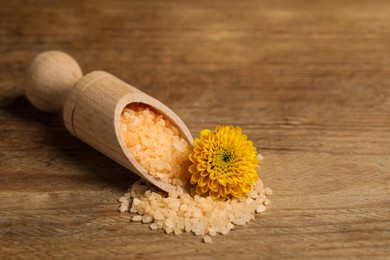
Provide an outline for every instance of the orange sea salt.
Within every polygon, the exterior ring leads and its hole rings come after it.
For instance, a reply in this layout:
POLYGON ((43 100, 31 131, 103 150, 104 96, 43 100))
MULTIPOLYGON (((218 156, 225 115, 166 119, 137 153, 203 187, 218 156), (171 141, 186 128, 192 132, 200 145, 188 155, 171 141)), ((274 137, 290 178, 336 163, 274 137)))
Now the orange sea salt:
POLYGON ((246 198, 236 199, 230 199, 226 201, 219 201, 213 200, 209 197, 192 196, 184 192, 181 187, 167 194, 148 184, 143 181, 139 181, 132 185, 124 196, 120 198, 121 203, 120 212, 129 211, 133 214, 132 221, 141 221, 149 224, 151 230, 161 229, 168 233, 173 233, 177 235, 183 232, 191 232, 196 235, 203 236, 204 243, 212 243, 212 237, 218 234, 227 235, 237 225, 244 225, 255 217, 256 212, 257 214, 265 212, 268 199, 266 193, 271 194, 273 190, 263 187, 263 182, 259 179, 253 187, 252 191, 248 193, 246 198))
POLYGON ((175 185, 182 186, 188 181, 189 175, 187 171, 188 163, 188 155, 186 149, 187 143, 184 139, 180 137, 178 129, 168 120, 144 104, 133 103, 124 108, 120 118, 120 126, 121 132, 124 142, 132 155, 137 161, 144 168, 152 175, 161 181, 175 185))

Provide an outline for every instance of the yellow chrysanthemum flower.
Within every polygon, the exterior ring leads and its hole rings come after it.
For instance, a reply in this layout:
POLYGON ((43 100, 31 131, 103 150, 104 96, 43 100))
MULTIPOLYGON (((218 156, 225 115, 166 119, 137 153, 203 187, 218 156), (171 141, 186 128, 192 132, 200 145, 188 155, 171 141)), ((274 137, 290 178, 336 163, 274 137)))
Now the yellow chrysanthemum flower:
POLYGON ((258 180, 258 175, 256 169, 259 165, 259 161, 256 157, 257 151, 252 142, 242 132, 241 128, 230 126, 218 126, 214 132, 207 129, 200 131, 200 138, 195 139, 194 146, 188 147, 189 157, 192 164, 188 169, 191 175, 190 182, 195 187, 195 192, 199 195, 205 196, 209 195, 216 200, 224 200, 230 198, 239 198, 245 196, 252 188, 253 183, 258 180))

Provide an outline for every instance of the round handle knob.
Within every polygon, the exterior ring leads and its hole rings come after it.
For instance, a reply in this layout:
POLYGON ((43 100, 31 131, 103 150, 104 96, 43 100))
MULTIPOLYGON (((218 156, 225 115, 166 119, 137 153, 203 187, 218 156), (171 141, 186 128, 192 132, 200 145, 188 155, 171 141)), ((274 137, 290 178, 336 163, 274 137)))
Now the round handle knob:
POLYGON ((59 51, 48 51, 40 54, 33 59, 25 74, 25 93, 29 101, 37 108, 46 112, 56 112, 62 109, 66 99, 69 93, 75 84, 83 75, 80 67, 76 60, 67 54, 59 51))

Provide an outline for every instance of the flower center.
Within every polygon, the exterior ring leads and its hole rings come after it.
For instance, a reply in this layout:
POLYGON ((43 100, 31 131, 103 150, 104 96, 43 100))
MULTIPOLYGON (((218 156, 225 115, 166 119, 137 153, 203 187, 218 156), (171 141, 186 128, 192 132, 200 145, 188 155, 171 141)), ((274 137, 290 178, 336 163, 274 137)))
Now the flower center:
POLYGON ((216 160, 216 164, 220 166, 225 167, 231 165, 234 160, 234 155, 232 151, 226 150, 221 150, 217 153, 216 160))
POLYGON ((230 160, 230 156, 226 154, 223 154, 222 156, 222 160, 226 163, 230 160))

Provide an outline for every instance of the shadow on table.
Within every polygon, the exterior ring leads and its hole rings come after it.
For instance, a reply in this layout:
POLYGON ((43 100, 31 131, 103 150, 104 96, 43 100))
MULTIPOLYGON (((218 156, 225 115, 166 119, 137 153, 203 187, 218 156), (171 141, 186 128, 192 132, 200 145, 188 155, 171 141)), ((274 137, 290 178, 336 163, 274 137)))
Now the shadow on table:
POLYGON ((18 95, 10 95, 1 97, 0 102, 0 109, 28 123, 35 124, 38 122, 42 125, 43 132, 39 133, 45 136, 47 140, 46 144, 54 147, 56 150, 61 152, 66 160, 76 162, 87 171, 98 177, 106 183, 125 192, 130 185, 140 178, 136 175, 117 163, 71 135, 66 129, 59 114, 51 114, 40 111, 33 107, 24 95, 18 95))

